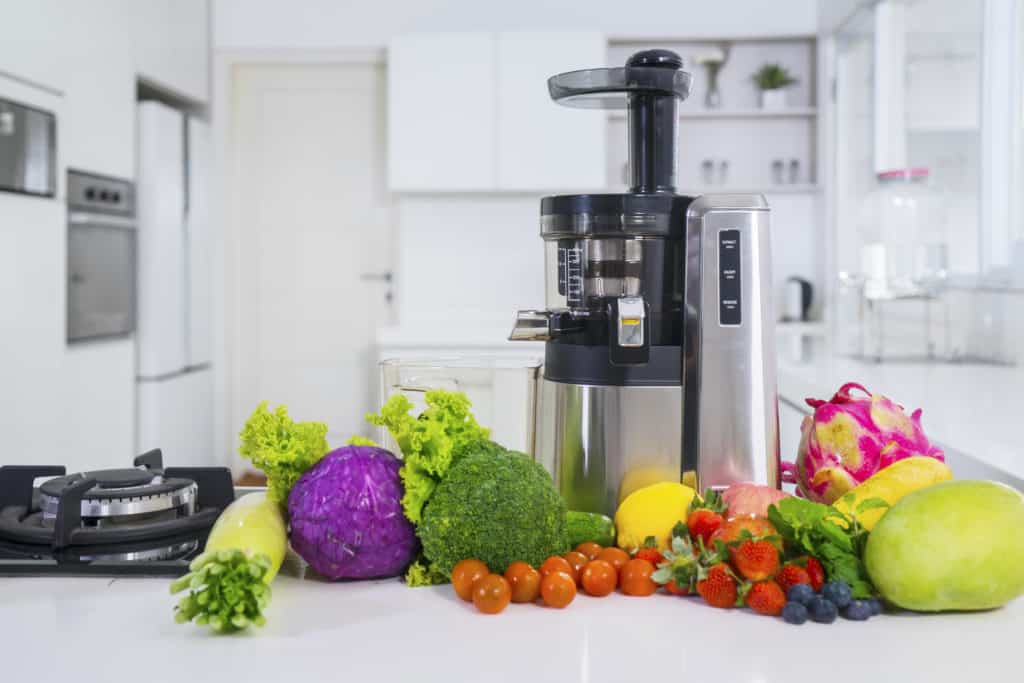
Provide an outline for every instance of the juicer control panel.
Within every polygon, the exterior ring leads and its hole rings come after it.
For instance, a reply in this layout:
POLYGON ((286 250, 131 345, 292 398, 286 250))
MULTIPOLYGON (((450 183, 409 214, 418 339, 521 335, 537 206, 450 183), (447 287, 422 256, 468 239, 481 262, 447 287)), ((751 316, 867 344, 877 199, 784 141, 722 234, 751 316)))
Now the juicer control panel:
POLYGON ((718 292, 719 324, 723 326, 737 326, 742 324, 742 292, 741 269, 741 232, 737 229, 726 229, 718 231, 718 292))

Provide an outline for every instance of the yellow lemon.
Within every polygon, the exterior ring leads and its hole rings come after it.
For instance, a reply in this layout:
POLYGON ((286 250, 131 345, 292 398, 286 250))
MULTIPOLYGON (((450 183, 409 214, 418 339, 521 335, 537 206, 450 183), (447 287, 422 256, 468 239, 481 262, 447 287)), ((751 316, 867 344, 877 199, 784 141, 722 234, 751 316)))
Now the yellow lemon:
POLYGON ((671 529, 680 521, 685 522, 689 506, 696 494, 694 489, 680 483, 662 482, 635 490, 622 501, 617 510, 614 518, 617 534, 617 543, 620 548, 631 550, 642 545, 647 537, 654 537, 660 550, 668 549, 671 538, 671 529))
POLYGON ((658 483, 679 481, 679 469, 677 464, 674 468, 669 465, 646 465, 634 467, 623 475, 619 488, 618 503, 621 504, 630 494, 639 489, 658 483))

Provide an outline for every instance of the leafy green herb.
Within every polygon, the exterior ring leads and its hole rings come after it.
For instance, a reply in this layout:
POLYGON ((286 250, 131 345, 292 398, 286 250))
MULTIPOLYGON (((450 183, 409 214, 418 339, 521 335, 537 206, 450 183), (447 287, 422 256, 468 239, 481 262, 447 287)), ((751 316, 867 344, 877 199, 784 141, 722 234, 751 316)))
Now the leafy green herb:
POLYGON ((173 582, 170 588, 172 595, 188 589, 189 594, 181 599, 176 608, 175 618, 178 623, 193 621, 201 625, 207 624, 220 633, 228 633, 243 629, 249 625, 263 626, 266 621, 263 612, 269 602, 271 595, 270 587, 264 582, 264 577, 271 566, 271 559, 264 555, 249 557, 240 550, 223 550, 203 554, 192 561, 189 573, 173 582))
POLYGON ((327 424, 316 422, 295 422, 290 418, 286 406, 278 405, 272 414, 268 409, 268 404, 265 400, 259 404, 244 426, 240 436, 239 454, 250 461, 268 476, 268 497, 282 505, 286 504, 290 489, 303 473, 319 461, 329 451, 326 436, 327 424))
MULTIPOLYGON (((769 507, 768 517, 785 541, 792 556, 808 554, 820 560, 829 579, 845 581, 851 586, 854 598, 869 598, 875 593, 862 560, 868 533, 857 521, 856 515, 848 515, 832 507, 800 498, 790 497, 781 500, 769 507)), ((888 506, 884 500, 873 498, 864 501, 857 507, 856 514, 888 506)))
POLYGON ((441 570, 437 569, 435 565, 429 563, 426 559, 421 557, 411 564, 406 572, 405 579, 408 586, 415 587, 435 585, 448 583, 451 580, 441 570))

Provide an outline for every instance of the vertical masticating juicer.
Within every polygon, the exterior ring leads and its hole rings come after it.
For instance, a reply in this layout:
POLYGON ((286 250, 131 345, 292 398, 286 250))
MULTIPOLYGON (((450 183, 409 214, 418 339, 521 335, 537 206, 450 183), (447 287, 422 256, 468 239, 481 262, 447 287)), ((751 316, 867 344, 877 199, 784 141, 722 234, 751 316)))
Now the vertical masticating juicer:
POLYGON ((547 196, 541 200, 541 228, 546 260, 546 309, 518 312, 511 340, 546 340, 544 373, 539 394, 535 454, 553 476, 570 508, 612 514, 622 498, 643 485, 664 481, 681 481, 699 489, 743 481, 779 485, 778 428, 767 203, 761 195, 723 194, 689 197, 675 194, 677 103, 688 96, 691 80, 678 55, 667 50, 648 50, 632 55, 624 67, 577 71, 555 75, 547 81, 551 98, 563 105, 593 108, 625 107, 628 111, 630 191, 626 193, 547 196))

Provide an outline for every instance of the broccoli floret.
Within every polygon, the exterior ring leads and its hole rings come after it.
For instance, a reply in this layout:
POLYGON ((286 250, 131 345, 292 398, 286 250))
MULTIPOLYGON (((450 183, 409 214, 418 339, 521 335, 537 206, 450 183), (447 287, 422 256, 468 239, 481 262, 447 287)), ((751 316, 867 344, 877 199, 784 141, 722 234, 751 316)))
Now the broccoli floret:
POLYGON ((436 570, 449 576, 455 564, 464 559, 475 558, 485 562, 492 572, 503 573, 511 561, 522 560, 536 566, 548 557, 568 550, 566 527, 566 507, 546 470, 523 453, 505 450, 495 444, 487 443, 459 454, 427 502, 417 531, 422 543, 424 556, 436 570))

